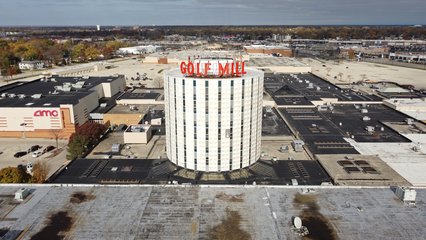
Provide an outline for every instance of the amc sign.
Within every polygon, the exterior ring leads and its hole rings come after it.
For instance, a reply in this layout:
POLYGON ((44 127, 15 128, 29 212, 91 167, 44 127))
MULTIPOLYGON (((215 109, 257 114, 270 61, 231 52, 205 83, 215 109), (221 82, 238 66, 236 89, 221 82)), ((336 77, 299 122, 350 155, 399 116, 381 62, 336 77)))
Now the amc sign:
POLYGON ((59 115, 58 111, 56 110, 38 110, 34 112, 34 117, 58 117, 59 115))

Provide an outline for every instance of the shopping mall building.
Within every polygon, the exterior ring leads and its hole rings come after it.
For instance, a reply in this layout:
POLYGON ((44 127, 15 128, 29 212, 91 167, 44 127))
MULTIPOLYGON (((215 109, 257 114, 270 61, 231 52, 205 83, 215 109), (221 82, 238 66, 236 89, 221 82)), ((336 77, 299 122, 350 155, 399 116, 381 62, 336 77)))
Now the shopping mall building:
POLYGON ((166 128, 166 147, 168 158, 179 166, 194 170, 213 172, 234 170, 249 166, 260 158, 261 150, 261 128, 262 114, 263 72, 255 69, 245 68, 243 61, 229 58, 214 59, 210 58, 197 58, 180 63, 180 68, 167 71, 164 76, 166 128))
POLYGON ((83 124, 89 120, 89 113, 99 107, 99 99, 111 97, 124 91, 125 87, 125 80, 123 75, 103 77, 60 77, 56 76, 43 78, 27 82, 18 82, 0 87, 0 137, 22 137, 25 131, 25 137, 34 138, 55 138, 55 136, 66 139, 75 131, 76 127, 83 124))

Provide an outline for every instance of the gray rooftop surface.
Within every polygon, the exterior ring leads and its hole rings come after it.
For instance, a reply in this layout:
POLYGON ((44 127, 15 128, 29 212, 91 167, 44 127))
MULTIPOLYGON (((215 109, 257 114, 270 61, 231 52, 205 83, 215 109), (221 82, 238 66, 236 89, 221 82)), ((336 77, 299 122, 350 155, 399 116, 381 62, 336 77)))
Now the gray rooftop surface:
POLYGON ((240 229, 248 233, 251 239, 302 239, 290 231, 292 217, 301 216, 304 225, 309 227, 311 239, 377 239, 384 236, 388 239, 423 239, 426 234, 426 189, 417 189, 417 200, 416 207, 409 207, 402 204, 390 188, 316 188, 314 193, 301 194, 300 188, 255 186, 242 187, 222 186, 185 187, 181 186, 86 186, 62 187, 45 185, 29 187, 35 191, 22 203, 13 203, 12 195, 20 186, 1 186, 0 191, 0 229, 5 228, 11 230, 4 236, 6 240, 22 231, 23 239, 51 239, 57 236, 67 239, 209 239, 209 231, 221 223, 228 210, 238 212, 241 218, 239 225, 231 225, 228 229, 240 229), (58 222, 49 223, 53 215, 58 222), (64 229, 59 233, 55 232, 59 228, 64 229))

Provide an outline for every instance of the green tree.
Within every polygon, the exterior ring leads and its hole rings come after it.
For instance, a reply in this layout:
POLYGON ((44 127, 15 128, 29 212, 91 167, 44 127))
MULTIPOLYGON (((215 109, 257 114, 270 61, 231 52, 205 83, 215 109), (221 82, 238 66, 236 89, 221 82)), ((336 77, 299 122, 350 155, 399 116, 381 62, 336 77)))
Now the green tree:
POLYGON ((31 176, 30 174, 26 173, 25 168, 23 167, 8 167, 0 170, 0 183, 26 183, 30 182, 31 176))
POLYGON ((83 157, 84 154, 90 142, 89 138, 86 136, 78 134, 74 134, 68 146, 68 153, 66 157, 69 160, 74 160, 74 159, 83 157))

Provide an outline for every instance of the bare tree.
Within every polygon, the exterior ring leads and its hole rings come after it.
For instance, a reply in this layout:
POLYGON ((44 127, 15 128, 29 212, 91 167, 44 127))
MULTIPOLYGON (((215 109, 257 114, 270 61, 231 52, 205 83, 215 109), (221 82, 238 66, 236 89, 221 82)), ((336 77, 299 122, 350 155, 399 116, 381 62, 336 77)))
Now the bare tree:
POLYGON ((62 129, 50 129, 50 132, 54 139, 55 139, 56 143, 56 148, 58 148, 58 141, 62 136, 63 132, 62 129))
POLYGON ((49 164, 45 161, 37 161, 33 166, 33 171, 32 182, 37 183, 41 183, 45 182, 45 181, 48 176, 50 169, 50 168, 49 164))
POLYGON ((339 72, 338 75, 340 79, 340 81, 342 81, 343 73, 341 72, 339 72))
POLYGON ((159 88, 163 88, 163 83, 164 85, 163 78, 161 77, 155 77, 153 80, 154 87, 159 88))
POLYGON ((330 76, 331 67, 327 67, 326 69, 327 73, 327 76, 330 76))
POLYGON ((352 80, 352 75, 347 75, 348 82, 350 83, 352 80))

